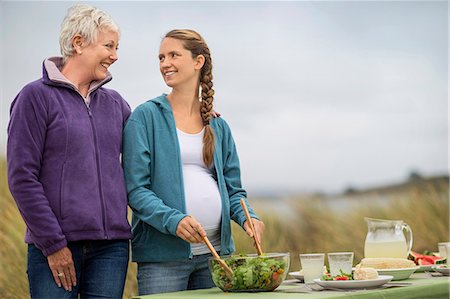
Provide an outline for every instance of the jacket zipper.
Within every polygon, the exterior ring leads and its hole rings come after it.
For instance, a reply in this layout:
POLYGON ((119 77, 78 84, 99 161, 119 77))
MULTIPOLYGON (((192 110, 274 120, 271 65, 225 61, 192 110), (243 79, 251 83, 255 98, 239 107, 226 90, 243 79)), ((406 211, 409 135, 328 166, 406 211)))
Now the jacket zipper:
POLYGON ((100 174, 100 162, 98 148, 98 144, 96 131, 91 108, 85 103, 88 113, 90 122, 93 134, 95 151, 96 161, 97 171, 99 190, 99 194, 101 202, 102 208, 102 221, 104 232, 104 239, 108 239, 108 236, 106 228, 106 217, 105 212, 106 208, 103 196, 102 187, 102 182, 100 174))
MULTIPOLYGON (((92 112, 90 106, 86 102, 84 96, 75 87, 68 83, 63 81, 56 81, 59 83, 73 90, 79 94, 83 103, 87 110, 88 114, 93 135, 95 151, 97 171, 99 190, 99 194, 101 202, 102 208, 102 220, 104 235, 104 239, 108 239, 108 237, 105 211, 106 211, 106 207, 103 196, 101 180, 100 171, 100 166, 98 148, 98 144, 97 138, 92 112)), ((101 86, 97 86, 97 87, 89 91, 87 96, 89 97, 91 93, 99 88, 101 86)))

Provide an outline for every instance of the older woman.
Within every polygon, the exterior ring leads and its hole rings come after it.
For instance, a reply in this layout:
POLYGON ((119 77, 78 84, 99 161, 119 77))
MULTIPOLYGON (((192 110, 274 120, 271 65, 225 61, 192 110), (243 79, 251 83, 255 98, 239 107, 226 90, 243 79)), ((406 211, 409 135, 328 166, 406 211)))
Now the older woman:
POLYGON ((7 159, 9 187, 27 227, 25 241, 28 245, 28 272, 31 298, 57 298, 98 297, 121 298, 125 282, 129 253, 130 226, 127 220, 127 200, 120 158, 123 126, 130 113, 130 107, 117 92, 102 86, 112 79, 108 69, 117 59, 119 29, 110 16, 97 8, 86 5, 77 5, 70 8, 62 24, 60 39, 62 57, 55 57, 44 60, 42 78, 26 85, 19 93, 11 105, 11 115, 8 131, 7 159))

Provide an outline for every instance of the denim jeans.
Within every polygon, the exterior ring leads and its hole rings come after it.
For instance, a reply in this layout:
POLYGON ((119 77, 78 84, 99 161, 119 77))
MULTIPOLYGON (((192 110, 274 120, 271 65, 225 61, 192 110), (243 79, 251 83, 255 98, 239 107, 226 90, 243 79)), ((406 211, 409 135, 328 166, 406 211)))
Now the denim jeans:
POLYGON ((28 262, 27 269, 31 298, 78 298, 78 294, 82 298, 122 298, 128 264, 129 254, 129 242, 126 240, 102 241, 85 241, 69 242, 68 247, 71 251, 76 273, 77 281, 77 285, 73 287, 71 292, 65 290, 63 287, 59 288, 55 282, 49 267, 47 259, 37 247, 32 244, 28 245, 28 262))
POLYGON ((152 294, 187 290, 211 288, 215 286, 212 280, 210 272, 208 268, 208 258, 212 256, 211 254, 205 254, 201 255, 195 256, 192 259, 183 261, 165 262, 158 262, 138 263, 138 271, 137 275, 139 296, 140 295, 152 294))

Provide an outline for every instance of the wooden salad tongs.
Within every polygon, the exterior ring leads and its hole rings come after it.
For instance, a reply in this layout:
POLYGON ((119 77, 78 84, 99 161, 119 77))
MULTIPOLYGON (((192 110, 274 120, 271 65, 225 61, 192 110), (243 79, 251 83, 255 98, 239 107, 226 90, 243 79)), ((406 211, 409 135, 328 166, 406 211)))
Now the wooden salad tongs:
POLYGON ((251 217, 244 199, 242 198, 241 197, 240 203, 242 207, 250 227, 253 234, 253 238, 255 242, 256 246, 257 252, 259 256, 263 254, 263 252, 260 244, 255 232, 255 230, 251 217))
POLYGON ((233 272, 231 268, 228 266, 224 260, 222 260, 212 245, 206 235, 203 239, 205 243, 209 249, 215 259, 217 260, 224 270, 227 277, 231 280, 232 280, 233 276, 233 272))

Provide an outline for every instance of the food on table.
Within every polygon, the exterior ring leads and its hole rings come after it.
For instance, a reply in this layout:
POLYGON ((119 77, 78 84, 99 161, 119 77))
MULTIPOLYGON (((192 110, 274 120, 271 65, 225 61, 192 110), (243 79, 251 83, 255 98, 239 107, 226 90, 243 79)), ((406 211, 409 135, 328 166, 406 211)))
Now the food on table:
POLYGON ((358 266, 362 267, 366 267, 378 269, 390 269, 411 268, 416 267, 416 264, 412 261, 407 259, 399 258, 363 258, 358 266))
POLYGON ((425 250, 423 254, 416 253, 418 252, 411 251, 408 258, 413 261, 414 261, 416 265, 424 266, 426 265, 445 264, 447 259, 436 254, 430 251, 426 251, 425 250))
POLYGON ((341 270, 340 269, 340 274, 333 276, 328 272, 327 272, 322 276, 321 280, 326 281, 332 281, 330 280, 337 281, 350 280, 354 280, 354 279, 352 274, 345 273, 341 270))
POLYGON ((440 269, 450 269, 450 266, 448 265, 438 265, 436 266, 435 267, 435 268, 440 269))
POLYGON ((232 279, 227 277, 221 265, 213 258, 209 259, 209 265, 213 281, 215 285, 224 291, 237 292, 244 292, 271 291, 278 287, 285 278, 289 267, 289 253, 272 254, 268 253, 260 256, 254 255, 236 255, 222 258, 233 271, 233 275, 232 279))
POLYGON ((364 280, 377 279, 378 277, 378 272, 374 268, 362 267, 356 267, 353 273, 353 276, 354 280, 364 280))
POLYGON ((347 276, 343 275, 337 275, 332 279, 338 281, 342 280, 340 281, 345 280, 349 280, 351 279, 347 276))
POLYGON ((335 281, 356 280, 366 280, 377 279, 378 277, 378 272, 374 268, 370 268, 356 267, 352 274, 345 273, 341 270, 340 269, 340 274, 333 276, 329 273, 324 274, 321 279, 321 280, 326 281, 335 281))

